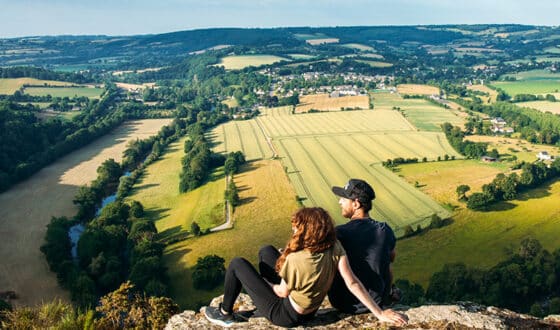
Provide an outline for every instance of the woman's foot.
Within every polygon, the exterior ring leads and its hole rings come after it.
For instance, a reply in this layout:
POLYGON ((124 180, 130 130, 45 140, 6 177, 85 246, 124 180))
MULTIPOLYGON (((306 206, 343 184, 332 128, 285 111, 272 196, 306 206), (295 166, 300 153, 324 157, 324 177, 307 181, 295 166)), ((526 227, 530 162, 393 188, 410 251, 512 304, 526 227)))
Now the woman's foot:
POLYGON ((217 307, 207 306, 204 312, 205 317, 212 323, 224 327, 230 327, 236 323, 234 319, 233 314, 226 314, 222 312, 221 307, 217 307))

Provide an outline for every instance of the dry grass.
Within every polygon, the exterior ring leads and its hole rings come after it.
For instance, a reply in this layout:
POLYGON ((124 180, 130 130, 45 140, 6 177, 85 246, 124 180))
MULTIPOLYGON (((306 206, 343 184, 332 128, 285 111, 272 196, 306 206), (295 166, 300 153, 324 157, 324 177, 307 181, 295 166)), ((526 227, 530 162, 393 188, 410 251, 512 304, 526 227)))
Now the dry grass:
POLYGON ((128 83, 123 83, 117 82, 116 85, 119 88, 123 89, 127 91, 138 90, 142 90, 146 88, 153 88, 155 85, 155 83, 134 84, 128 83))
POLYGON ((44 86, 72 86, 73 83, 66 82, 45 80, 41 80, 33 78, 2 78, 0 81, 0 94, 6 94, 10 95, 25 85, 44 86))
POLYGON ((321 39, 311 39, 305 40, 307 44, 314 46, 324 44, 338 43, 340 39, 336 38, 323 38, 321 39))
POLYGON ((423 95, 432 95, 434 94, 439 95, 439 88, 433 86, 417 84, 402 84, 397 86, 398 93, 400 94, 423 95))
POLYGON ((341 110, 341 108, 351 108, 368 109, 369 105, 369 99, 367 95, 350 96, 334 97, 330 97, 329 94, 318 94, 314 95, 306 95, 300 97, 300 103, 296 108, 296 113, 302 113, 307 112, 312 109, 323 111, 334 111, 341 110))
POLYGON ((560 114, 560 102, 538 101, 533 101, 529 102, 525 102, 517 103, 519 106, 532 108, 538 110, 542 112, 550 112, 554 114, 560 114))
POLYGON ((137 138, 145 138, 158 132, 161 127, 171 121, 166 119, 131 121, 103 137, 61 159, 37 173, 27 180, 0 195, 0 286, 0 290, 14 290, 20 298, 15 302, 19 305, 38 305, 43 301, 57 298, 68 300, 68 294, 58 286, 55 274, 51 273, 45 260, 39 249, 43 241, 46 227, 52 216, 73 216, 77 210, 72 201, 79 187, 95 179, 97 167, 106 159, 111 158, 120 161, 127 142, 137 138))
POLYGON ((484 85, 472 85, 467 87, 467 89, 475 91, 479 91, 482 92, 487 93, 490 95, 487 97, 482 97, 483 102, 486 103, 492 103, 496 102, 496 100, 498 93, 494 90, 484 85))

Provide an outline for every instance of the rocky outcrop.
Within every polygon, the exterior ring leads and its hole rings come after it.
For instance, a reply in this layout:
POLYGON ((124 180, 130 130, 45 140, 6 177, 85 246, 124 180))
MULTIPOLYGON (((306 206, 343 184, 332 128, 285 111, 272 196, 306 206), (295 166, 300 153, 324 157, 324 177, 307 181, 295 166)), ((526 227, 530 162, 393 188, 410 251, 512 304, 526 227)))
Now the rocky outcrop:
MULTIPOLYGON (((394 307, 408 316, 410 322, 402 329, 560 329, 560 315, 552 315, 542 319, 494 307, 487 307, 467 302, 463 302, 453 305, 429 305, 413 308, 409 308, 405 306, 394 307)), ((372 314, 350 315, 337 312, 326 300, 313 321, 299 328, 304 329, 322 329, 381 328, 390 329, 395 328, 379 322, 372 314)), ((201 309, 198 313, 194 311, 185 311, 172 317, 166 326, 165 330, 186 329, 221 329, 213 325, 206 320, 201 309)), ((240 323, 232 328, 238 328, 259 330, 270 329, 283 329, 273 325, 263 317, 251 317, 248 322, 240 323)), ((249 295, 241 294, 237 302, 236 308, 240 311, 253 310, 254 308, 249 295)), ((217 306, 221 302, 222 296, 213 300, 210 305, 217 306)))

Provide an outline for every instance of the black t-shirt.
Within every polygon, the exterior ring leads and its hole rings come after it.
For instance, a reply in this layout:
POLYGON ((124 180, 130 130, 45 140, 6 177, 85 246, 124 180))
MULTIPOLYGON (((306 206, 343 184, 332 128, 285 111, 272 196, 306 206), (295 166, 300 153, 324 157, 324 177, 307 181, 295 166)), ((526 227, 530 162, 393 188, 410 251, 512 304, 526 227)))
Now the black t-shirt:
MULTIPOLYGON (((345 224, 336 227, 337 238, 345 249, 352 271, 358 277, 375 301, 381 305, 383 296, 390 290, 390 255, 396 244, 396 239, 393 231, 387 223, 375 221, 369 218, 352 220, 345 224)), ((365 308, 347 289, 340 275, 338 273, 329 293, 329 297, 332 304, 339 309, 354 312, 363 312, 365 308), (352 305, 351 309, 347 310, 348 305, 352 305)))

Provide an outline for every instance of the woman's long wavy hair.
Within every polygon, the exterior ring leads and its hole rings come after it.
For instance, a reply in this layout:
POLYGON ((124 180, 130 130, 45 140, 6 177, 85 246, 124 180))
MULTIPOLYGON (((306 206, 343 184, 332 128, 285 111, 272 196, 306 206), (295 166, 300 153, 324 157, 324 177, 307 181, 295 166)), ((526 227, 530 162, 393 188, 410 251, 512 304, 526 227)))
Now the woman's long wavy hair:
POLYGON ((276 271, 279 272, 283 265, 288 254, 305 249, 312 253, 325 251, 333 246, 336 241, 336 235, 332 218, 327 211, 319 207, 313 207, 309 208, 303 208, 297 211, 291 218, 292 227, 295 228, 295 232, 287 244, 282 254, 278 259, 275 266, 276 271))

